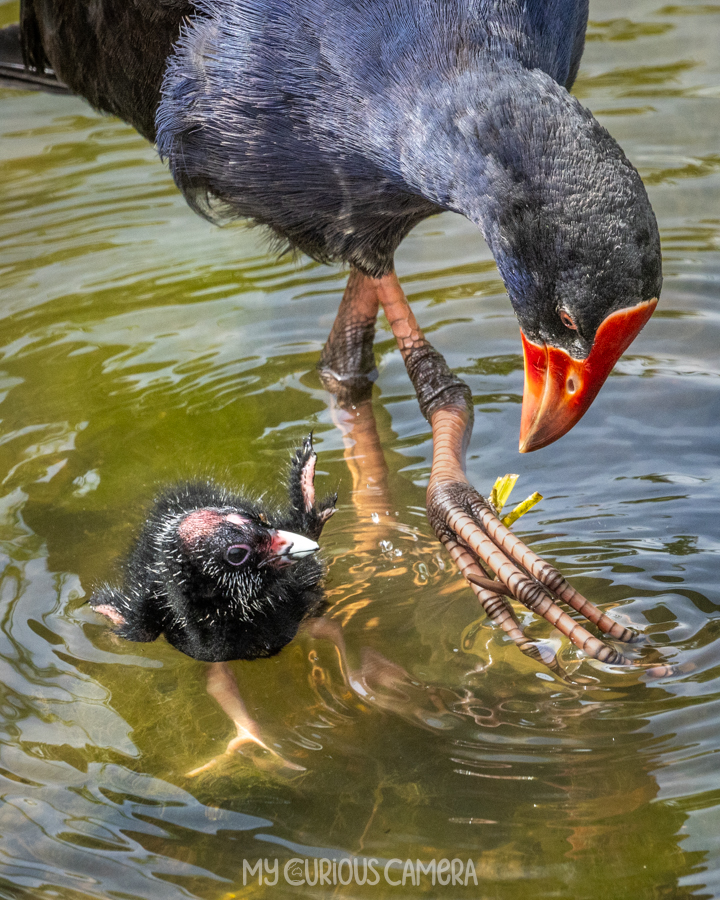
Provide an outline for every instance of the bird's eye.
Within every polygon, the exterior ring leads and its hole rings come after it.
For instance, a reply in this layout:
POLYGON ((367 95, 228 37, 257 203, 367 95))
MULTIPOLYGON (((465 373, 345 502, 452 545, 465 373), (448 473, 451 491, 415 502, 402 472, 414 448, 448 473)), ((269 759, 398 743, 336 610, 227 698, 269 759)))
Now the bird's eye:
POLYGON ((225 558, 228 563, 234 566, 239 566, 246 562, 250 554, 250 546, 243 544, 229 546, 225 553, 225 558))
POLYGON ((572 316, 564 309, 559 309, 559 316, 562 323, 565 327, 571 330, 577 330, 577 326, 572 316))

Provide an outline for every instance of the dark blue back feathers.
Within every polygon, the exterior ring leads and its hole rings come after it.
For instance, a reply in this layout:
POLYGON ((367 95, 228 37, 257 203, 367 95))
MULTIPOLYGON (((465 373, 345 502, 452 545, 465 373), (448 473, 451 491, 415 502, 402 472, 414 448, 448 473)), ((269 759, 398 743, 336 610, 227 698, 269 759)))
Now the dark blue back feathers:
POLYGON ((419 92, 432 99, 440 116, 459 102, 448 103, 443 95, 465 78, 468 105, 482 89, 488 63, 511 62, 541 70, 563 85, 574 78, 582 51, 587 14, 586 1, 531 2, 475 0, 287 0, 205 0, 198 5, 199 16, 186 27, 166 73, 157 120, 158 148, 169 160, 174 177, 194 209, 211 218, 243 216, 271 226, 278 236, 320 260, 344 259, 377 276, 390 269, 397 244, 418 221, 438 209, 438 203, 409 184, 401 166, 406 133, 417 125, 419 92))
POLYGON ((50 63, 63 82, 97 106, 120 115, 157 143, 183 193, 195 210, 212 219, 246 217, 269 227, 281 245, 294 247, 323 262, 342 261, 378 278, 391 271, 396 248, 416 222, 444 208, 463 214, 480 228, 492 251, 526 337, 554 341, 579 357, 588 352, 599 324, 612 310, 657 296, 662 282, 658 228, 641 179, 607 131, 568 92, 579 67, 587 18, 587 0, 79 0, 22 0, 26 65, 50 63), (560 305, 572 310, 579 327, 571 339, 558 314, 560 305))

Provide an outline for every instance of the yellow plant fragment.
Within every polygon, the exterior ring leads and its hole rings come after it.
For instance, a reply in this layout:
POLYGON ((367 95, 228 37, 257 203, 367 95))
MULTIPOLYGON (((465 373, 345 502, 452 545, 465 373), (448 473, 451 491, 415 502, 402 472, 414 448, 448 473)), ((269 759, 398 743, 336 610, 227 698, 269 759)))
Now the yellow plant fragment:
POLYGON ((490 501, 495 509, 498 516, 499 516, 509 497, 518 479, 519 475, 515 474, 508 474, 497 478, 491 492, 490 501))
MULTIPOLYGON (((507 474, 497 478, 491 492, 490 501, 499 517, 512 492, 519 477, 517 474, 507 474)), ((538 492, 534 492, 531 496, 518 505, 508 514, 501 519, 506 528, 510 526, 544 498, 538 492)))
POLYGON ((533 507, 543 498, 540 493, 535 492, 514 508, 509 514, 502 518, 503 524, 508 528, 523 515, 529 511, 533 507))

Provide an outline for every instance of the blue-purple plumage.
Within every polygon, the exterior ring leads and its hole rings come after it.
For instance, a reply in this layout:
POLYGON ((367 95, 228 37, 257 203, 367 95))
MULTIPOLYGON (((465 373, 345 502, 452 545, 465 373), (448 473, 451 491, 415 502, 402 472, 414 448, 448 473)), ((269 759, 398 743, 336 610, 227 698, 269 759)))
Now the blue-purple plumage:
POLYGON ((440 131, 452 125, 448 118, 490 100, 488 91, 509 62, 527 68, 538 68, 563 84, 574 76, 582 49, 587 12, 586 3, 538 3, 411 0, 375 0, 371 2, 242 2, 223 0, 198 4, 201 14, 185 27, 165 76, 157 121, 159 150, 169 160, 175 178, 193 207, 207 217, 246 216, 271 227, 281 239, 319 259, 347 261, 376 276, 389 271, 397 244, 419 220, 453 203, 442 188, 466 172, 445 170, 436 185, 423 184, 422 159, 404 165, 413 154, 422 156, 429 125, 440 131))
POLYGON ((561 348, 575 358, 587 357, 600 324, 612 312, 658 296, 662 280, 657 224, 640 178, 615 141, 568 92, 579 66, 587 18, 587 0, 195 0, 22 0, 29 57, 47 59, 65 82, 100 107, 118 113, 155 140, 190 205, 209 218, 246 217, 270 228, 279 244, 301 250, 321 261, 346 263, 375 278, 392 271, 395 248, 418 221, 445 208, 461 213, 479 226, 495 257, 526 338, 561 348), (561 310, 578 326, 570 330, 562 324, 561 310))

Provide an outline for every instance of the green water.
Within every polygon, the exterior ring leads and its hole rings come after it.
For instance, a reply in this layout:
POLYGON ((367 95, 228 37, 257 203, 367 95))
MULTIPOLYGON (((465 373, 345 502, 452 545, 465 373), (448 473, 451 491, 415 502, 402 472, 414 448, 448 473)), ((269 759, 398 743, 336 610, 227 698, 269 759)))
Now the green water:
MULTIPOLYGON (((482 491, 508 470, 521 473, 519 494, 542 491, 545 501, 516 526, 533 548, 561 567, 590 599, 644 631, 665 660, 684 666, 682 675, 651 681, 636 671, 598 669, 527 614, 528 632, 561 645, 561 660, 590 683, 564 683, 522 655, 492 628, 433 537, 422 512, 432 446, 387 324, 379 323, 374 410, 390 473, 390 515, 358 520, 341 439, 314 367, 344 287, 343 272, 269 255, 261 234, 239 227, 217 230, 190 213, 152 149, 128 127, 72 98, 0 91, 0 812, 0 896, 11 898, 184 898, 283 897, 682 898, 720 897, 720 674, 714 642, 720 630, 717 586, 720 416, 720 153, 720 4, 596 1, 577 94, 613 132, 646 179, 663 237, 666 279, 660 307, 579 426, 557 444, 525 457, 516 453, 523 371, 518 329, 489 252, 472 226, 451 214, 425 221, 402 244, 396 266, 420 323, 473 391, 477 414, 467 474, 482 491), (332 617, 342 624, 352 666, 381 657, 406 670, 412 681, 383 665, 384 681, 371 697, 347 687, 333 645, 302 636, 274 659, 231 666, 266 741, 306 770, 296 774, 235 754, 194 779, 187 772, 222 753, 234 728, 205 692, 205 667, 164 644, 134 645, 116 641, 83 600, 113 570, 159 483, 200 473, 273 490, 291 449, 311 427, 316 432, 319 489, 339 490, 339 511, 323 533, 332 617), (289 860, 340 859, 349 855, 377 861, 378 884, 302 884, 289 860), (471 859, 479 883, 442 885, 423 873, 414 886, 403 863, 471 859), (278 861, 278 885, 260 884, 242 865, 278 861)), ((15 20, 17 4, 0 2, 0 25, 15 20)))

